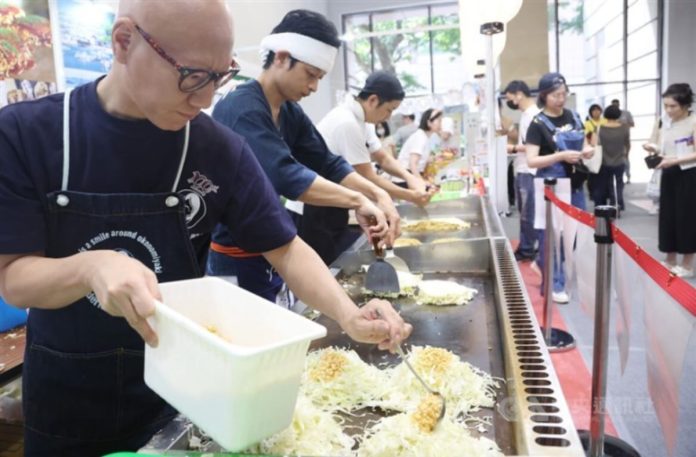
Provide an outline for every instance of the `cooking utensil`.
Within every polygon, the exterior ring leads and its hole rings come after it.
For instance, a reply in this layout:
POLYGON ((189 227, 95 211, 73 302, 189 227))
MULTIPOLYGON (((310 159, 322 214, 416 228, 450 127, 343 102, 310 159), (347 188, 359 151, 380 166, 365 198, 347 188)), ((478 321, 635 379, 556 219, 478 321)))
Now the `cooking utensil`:
MULTIPOLYGON (((400 293, 400 287, 397 273, 393 266, 384 260, 385 255, 383 248, 379 246, 380 239, 376 236, 371 239, 376 259, 369 267, 366 274, 364 286, 368 290, 375 293, 400 293)), ((370 226, 376 225, 378 220, 372 215, 369 219, 370 226)))
POLYGON ((437 422, 440 422, 445 415, 445 410, 446 406, 445 397, 441 393, 436 390, 432 389, 420 376, 413 367, 406 357, 406 355, 400 345, 396 346, 396 351, 404 362, 413 375, 430 394, 440 398, 442 401, 442 406, 440 409, 440 414, 437 418, 437 422))
POLYGON ((394 267, 395 271, 400 271, 410 273, 410 270, 407 264, 403 259, 399 257, 394 254, 393 248, 387 248, 386 251, 385 261, 394 267))
POLYGON ((414 375, 426 390, 431 394, 437 396, 441 399, 442 403, 440 413, 438 417, 437 422, 441 421, 445 414, 446 408, 446 402, 444 396, 440 392, 436 391, 429 386, 420 376, 409 362, 400 345, 396 345, 396 351, 400 357, 414 375))

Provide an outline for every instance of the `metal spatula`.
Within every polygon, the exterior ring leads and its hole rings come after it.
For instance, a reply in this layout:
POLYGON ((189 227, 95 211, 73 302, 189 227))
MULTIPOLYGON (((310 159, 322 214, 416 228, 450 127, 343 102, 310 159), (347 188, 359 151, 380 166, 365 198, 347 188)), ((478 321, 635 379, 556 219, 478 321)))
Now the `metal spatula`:
POLYGON ((394 254, 393 248, 387 248, 386 251, 385 261, 394 267, 395 270, 398 271, 410 273, 410 270, 407 264, 403 259, 399 257, 394 254))
MULTIPOLYGON (((400 293, 400 288, 399 281, 396 271, 393 266, 384 261, 384 251, 379 245, 379 238, 372 238, 373 249, 376 257, 375 261, 369 266, 365 279, 365 288, 370 291, 378 294, 393 293, 400 293)), ((377 221, 373 216, 369 219, 370 225, 376 225, 377 221)))

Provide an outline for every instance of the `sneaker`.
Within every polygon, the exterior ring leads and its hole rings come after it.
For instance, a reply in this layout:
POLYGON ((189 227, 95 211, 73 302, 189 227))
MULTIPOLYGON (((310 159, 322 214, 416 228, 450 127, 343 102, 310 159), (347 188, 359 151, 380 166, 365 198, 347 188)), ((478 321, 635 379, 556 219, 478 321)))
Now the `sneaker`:
POLYGON ((564 291, 559 291, 561 292, 553 292, 552 295, 553 301, 559 304, 565 304, 569 302, 569 298, 568 294, 564 291))
POLYGON ((679 265, 672 267, 672 272, 678 277, 686 279, 692 278, 694 277, 694 273, 693 269, 689 269, 679 265))
POLYGON ((535 259, 535 254, 524 253, 518 250, 514 252, 515 259, 518 261, 531 261, 535 259))

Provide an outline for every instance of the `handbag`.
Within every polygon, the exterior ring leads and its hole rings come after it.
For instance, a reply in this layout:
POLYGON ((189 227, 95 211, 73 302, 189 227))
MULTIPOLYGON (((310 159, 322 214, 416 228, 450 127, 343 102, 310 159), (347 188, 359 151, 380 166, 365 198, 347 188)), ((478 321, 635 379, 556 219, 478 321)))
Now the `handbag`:
MULTIPOLYGON (((588 159, 582 159, 581 164, 586 168, 588 173, 597 174, 601 168, 603 156, 603 149, 601 145, 596 145, 594 148, 594 153, 592 157, 588 159)), ((596 134, 598 138, 601 130, 601 125, 597 130, 596 134)))
POLYGON ((650 154, 645 157, 644 160, 646 164, 646 165, 649 169, 653 169, 657 167, 661 162, 662 160, 662 156, 657 154, 650 154))

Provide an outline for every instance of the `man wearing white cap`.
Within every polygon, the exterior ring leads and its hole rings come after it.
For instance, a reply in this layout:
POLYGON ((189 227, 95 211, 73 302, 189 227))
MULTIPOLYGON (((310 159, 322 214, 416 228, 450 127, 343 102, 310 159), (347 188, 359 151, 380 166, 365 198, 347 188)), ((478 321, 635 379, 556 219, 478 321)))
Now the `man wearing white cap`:
MULTIPOLYGON (((288 13, 260 45, 263 56, 263 71, 258 79, 242 85, 219 102, 214 109, 213 117, 245 137, 277 192, 286 198, 316 205, 355 209, 359 223, 367 234, 383 237, 385 243, 391 244, 399 233, 399 217, 389 196, 386 192, 362 177, 342 158, 331 153, 308 117, 296 102, 317 90, 319 80, 331 71, 340 43, 335 26, 319 13, 306 10, 295 10, 288 13), (368 221, 371 216, 377 219, 377 225, 368 228, 368 221)), ((213 275, 236 274, 240 286, 274 302, 282 286, 282 280, 260 254, 242 251, 228 228, 220 225, 213 235, 208 270, 213 275)), ((301 235, 301 216, 291 212, 301 235)))
POLYGON ((413 111, 408 109, 405 109, 401 111, 403 125, 397 129, 393 136, 396 147, 400 150, 404 143, 418 128, 418 126, 415 122, 415 115, 413 111))
MULTIPOLYGON (((333 109, 317 124, 317 128, 333 153, 342 156, 361 175, 387 192, 394 198, 406 200, 421 206, 427 205, 433 193, 428 192, 424 181, 419 177, 413 175, 400 164, 389 151, 385 151, 376 135, 374 125, 390 117, 393 111, 398 108, 405 95, 402 85, 394 74, 384 71, 376 71, 369 76, 357 96, 348 98, 340 105, 333 109), (377 174, 372 164, 373 160, 389 174, 405 181, 409 188, 401 187, 377 174)), ((311 232, 312 236, 304 238, 317 252, 328 265, 335 260, 342 251, 355 240, 356 236, 348 230, 348 211, 344 208, 316 207, 312 205, 305 205, 303 215, 303 231, 311 232)))

